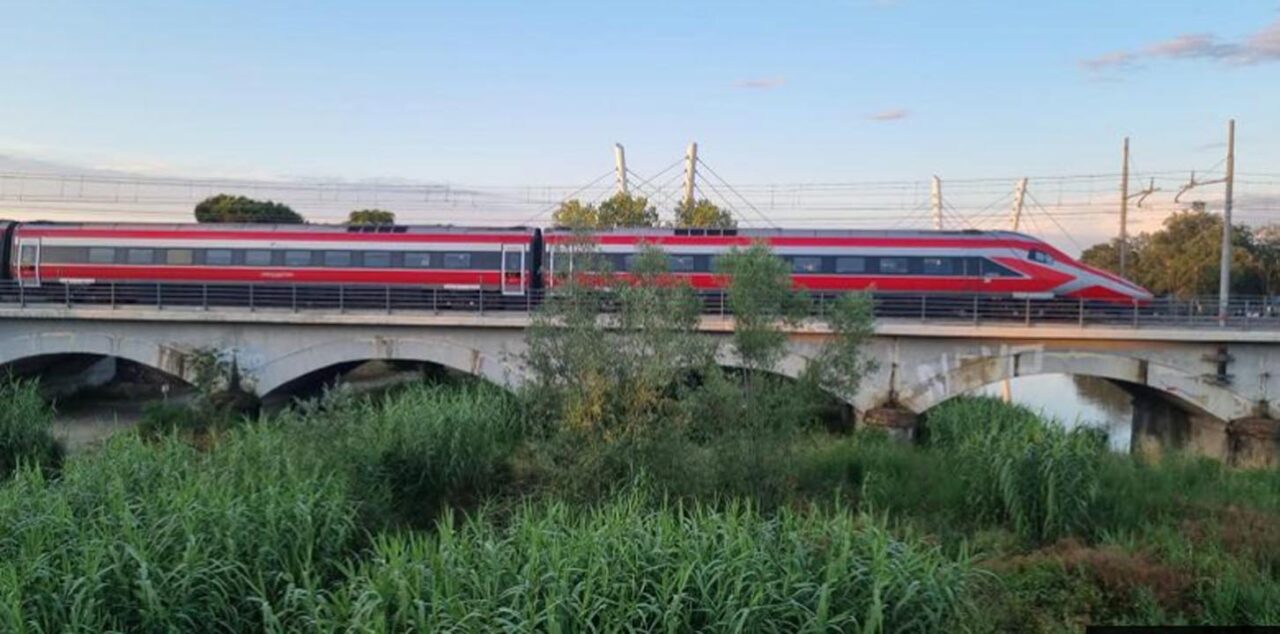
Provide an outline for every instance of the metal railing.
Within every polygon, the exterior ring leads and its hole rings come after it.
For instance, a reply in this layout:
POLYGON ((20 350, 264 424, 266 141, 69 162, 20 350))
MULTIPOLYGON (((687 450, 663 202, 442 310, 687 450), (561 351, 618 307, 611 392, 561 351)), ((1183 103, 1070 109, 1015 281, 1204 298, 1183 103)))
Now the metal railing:
MULTIPOLYGON (((214 311, 303 311, 409 313, 531 313, 557 292, 553 289, 512 295, 476 289, 459 290, 387 285, 230 284, 114 283, 78 284, 46 283, 34 288, 10 281, 0 281, 0 307, 18 308, 41 307, 214 311)), ((1105 325, 1139 327, 1212 327, 1280 329, 1280 298, 1233 297, 1225 317, 1220 317, 1216 297, 1183 299, 1160 298, 1147 302, 1116 303, 1065 298, 1027 299, 979 295, 938 295, 878 294, 873 297, 875 318, 926 322, 979 324, 996 322, 1006 324, 1105 325)), ((700 292, 705 314, 731 316, 731 305, 723 291, 700 292)), ((829 313, 839 297, 838 293, 811 294, 810 314, 819 318, 829 313)))

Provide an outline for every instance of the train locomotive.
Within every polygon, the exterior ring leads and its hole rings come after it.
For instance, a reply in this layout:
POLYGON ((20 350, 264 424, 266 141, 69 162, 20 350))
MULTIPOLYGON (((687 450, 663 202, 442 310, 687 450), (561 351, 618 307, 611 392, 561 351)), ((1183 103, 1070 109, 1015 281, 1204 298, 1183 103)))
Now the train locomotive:
MULTIPOLYGON (((0 222, 0 277, 30 288, 50 283, 84 285, 142 282, 163 285, 231 284, 333 286, 370 285, 525 296, 555 285, 565 272, 574 270, 572 245, 579 235, 564 228, 371 225, 143 224, 0 222)), ((1022 298, 1064 298, 1120 303, 1147 302, 1151 293, 1115 275, 1084 265, 1044 242, 1022 233, 999 231, 907 231, 639 228, 596 231, 588 235, 597 257, 605 259, 614 275, 625 277, 634 257, 648 244, 667 252, 672 273, 700 291, 715 292, 727 283, 715 266, 717 256, 762 240, 791 267, 794 286, 816 294, 871 290, 878 294, 963 295, 1022 298)))

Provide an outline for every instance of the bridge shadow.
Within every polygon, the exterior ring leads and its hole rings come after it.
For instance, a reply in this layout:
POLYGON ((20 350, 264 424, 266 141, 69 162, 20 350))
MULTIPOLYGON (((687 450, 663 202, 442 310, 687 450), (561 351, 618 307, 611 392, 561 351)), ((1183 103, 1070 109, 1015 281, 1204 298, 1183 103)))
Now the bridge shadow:
POLYGON ((434 362, 411 359, 377 359, 343 361, 319 368, 285 382, 262 395, 263 407, 269 410, 279 409, 297 401, 302 401, 319 397, 329 390, 340 388, 364 395, 375 396, 393 391, 414 384, 435 384, 462 385, 486 382, 483 378, 434 362))

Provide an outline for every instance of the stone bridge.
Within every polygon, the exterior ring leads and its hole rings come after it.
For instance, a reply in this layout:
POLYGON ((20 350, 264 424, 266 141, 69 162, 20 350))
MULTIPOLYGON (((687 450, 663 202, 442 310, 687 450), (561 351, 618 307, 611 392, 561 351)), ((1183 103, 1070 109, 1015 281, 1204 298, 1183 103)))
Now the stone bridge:
MULTIPOLYGON (((1280 331, 1194 327, 1180 328, 987 323, 955 324, 880 319, 869 352, 879 363, 850 404, 867 423, 911 427, 917 415, 948 399, 1006 379, 1048 373, 1100 377, 1129 388, 1142 401, 1181 414, 1184 423, 1170 434, 1204 452, 1225 457, 1269 453, 1255 446, 1275 443, 1271 419, 1280 418, 1280 406, 1274 403, 1280 381, 1270 370, 1280 362, 1280 331)), ((220 308, 216 310, 29 306, 0 308, 0 365, 52 355, 85 354, 122 358, 184 378, 190 353, 201 348, 232 352, 261 395, 270 394, 298 379, 340 364, 377 359, 427 361, 513 389, 527 379, 520 360, 529 316, 523 313, 323 313, 220 308)), ((777 371, 794 378, 831 333, 815 322, 791 331, 790 349, 777 371)), ((725 340, 733 325, 731 318, 704 317, 701 328, 725 340)), ((732 355, 725 353, 721 361, 731 366, 732 355)), ((1240 462, 1256 462, 1261 458, 1245 457, 1240 462)))

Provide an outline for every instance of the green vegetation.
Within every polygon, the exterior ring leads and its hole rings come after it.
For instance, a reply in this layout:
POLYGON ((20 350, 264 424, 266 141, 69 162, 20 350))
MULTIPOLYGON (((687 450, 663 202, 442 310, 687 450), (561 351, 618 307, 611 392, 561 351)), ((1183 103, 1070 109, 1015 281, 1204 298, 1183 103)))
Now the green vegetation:
MULTIPOLYGON (((1154 465, 1108 451, 1099 431, 1067 430, 1028 410, 985 399, 956 399, 928 412, 923 443, 907 446, 873 430, 829 431, 823 394, 851 392, 872 361, 861 354, 868 327, 865 299, 841 300, 823 310, 834 335, 794 379, 784 378, 778 323, 799 317, 771 253, 755 246, 726 259, 734 284, 760 293, 734 306, 744 325, 724 356, 694 327, 698 316, 692 292, 669 275, 665 254, 651 249, 639 258, 633 283, 606 291, 568 278, 531 329, 525 361, 537 373, 528 390, 516 396, 489 385, 416 384, 372 399, 338 389, 273 415, 233 415, 213 429, 196 422, 213 401, 155 411, 156 423, 61 463, 49 456, 48 411, 27 382, 1 385, 0 446, 17 466, 0 486, 0 631, 435 632, 439 631, 1070 632, 1092 623, 1271 623, 1280 618, 1280 472, 1235 472, 1218 464, 1174 456, 1154 465)), ((197 373, 212 389, 240 383, 234 364, 209 353, 197 373)), ((590 245, 581 245, 581 267, 591 263, 590 245)))
POLYGON ((51 413, 41 399, 35 382, 3 377, 0 381, 0 424, 0 480, 6 478, 19 468, 25 466, 48 472, 57 469, 62 460, 63 448, 54 438, 50 429, 52 418, 51 413))
MULTIPOLYGON (((1181 297, 1216 295, 1218 291, 1221 250, 1222 221, 1221 216, 1207 212, 1201 203, 1189 210, 1174 214, 1167 218, 1162 229, 1129 239, 1128 278, 1157 294, 1181 297)), ((1270 225, 1253 230, 1243 225, 1233 225, 1231 293, 1255 295, 1274 295, 1280 293, 1280 227, 1270 225)), ((1119 273, 1119 238, 1095 245, 1084 251, 1081 260, 1085 263, 1119 273)))
MULTIPOLYGON (((553 214, 553 220, 557 225, 581 229, 606 229, 618 227, 655 227, 660 225, 659 213, 646 197, 619 193, 597 204, 584 203, 576 198, 562 202, 553 214)), ((730 212, 705 199, 699 199, 690 204, 681 202, 672 211, 674 219, 673 226, 682 227, 735 228, 737 224, 730 212)))
POLYGON ((219 194, 205 199, 196 205, 194 211, 196 221, 200 223, 276 223, 299 224, 306 222, 303 217, 284 204, 271 201, 260 201, 237 195, 219 194))
POLYGON ((390 211, 379 209, 363 209, 359 210, 353 210, 348 217, 347 224, 352 225, 391 225, 395 224, 395 214, 390 211))

